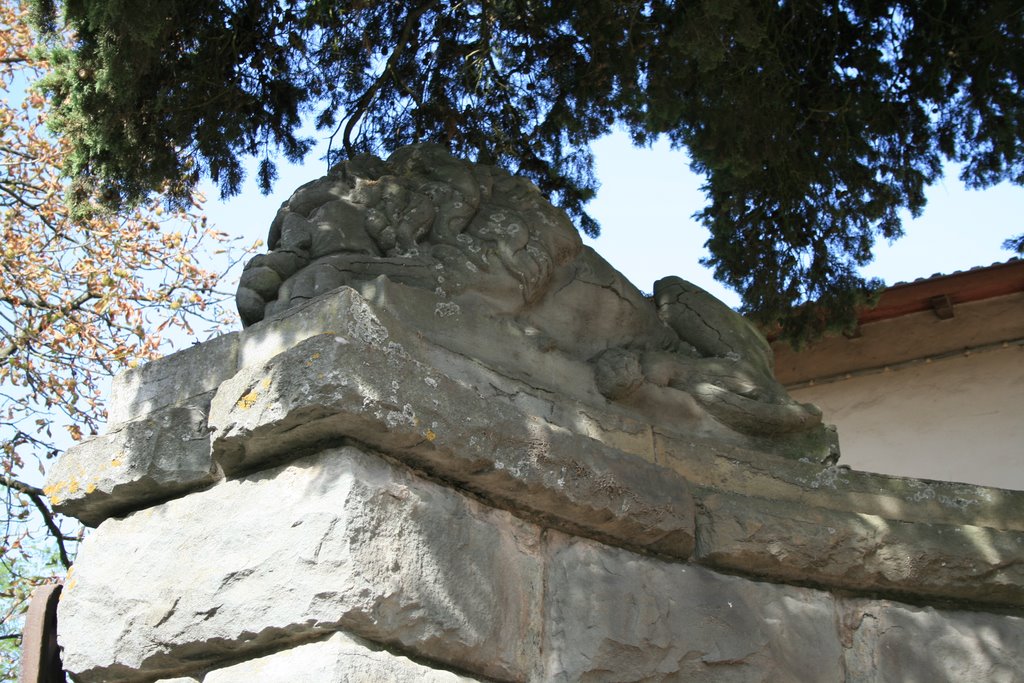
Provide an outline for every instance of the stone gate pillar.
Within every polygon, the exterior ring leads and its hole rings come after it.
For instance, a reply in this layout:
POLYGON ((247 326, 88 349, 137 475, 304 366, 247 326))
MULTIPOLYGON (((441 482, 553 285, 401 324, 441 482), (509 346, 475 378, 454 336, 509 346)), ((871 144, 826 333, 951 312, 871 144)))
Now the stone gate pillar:
POLYGON ((64 666, 75 681, 791 681, 1024 681, 1024 493, 882 476, 837 467, 835 438, 812 408, 795 403, 775 385, 762 341, 741 320, 680 279, 662 280, 647 299, 582 244, 527 186, 494 169, 465 165, 431 148, 411 148, 385 162, 360 160, 297 192, 274 221, 270 252, 247 269, 238 298, 249 327, 127 372, 114 382, 108 432, 69 451, 52 470, 46 489, 58 510, 93 526, 65 583, 57 616, 64 666))

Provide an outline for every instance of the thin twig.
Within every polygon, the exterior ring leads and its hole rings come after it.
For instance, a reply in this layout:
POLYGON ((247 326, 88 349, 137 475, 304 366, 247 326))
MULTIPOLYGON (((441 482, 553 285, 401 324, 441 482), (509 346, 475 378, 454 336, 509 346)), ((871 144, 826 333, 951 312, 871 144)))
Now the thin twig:
POLYGON ((57 544, 62 565, 67 569, 72 566, 64 544, 65 537, 54 520, 53 513, 47 505, 44 499, 44 494, 41 489, 29 485, 5 475, 1 475, 0 483, 9 488, 20 492, 28 496, 40 512, 47 527, 57 544))

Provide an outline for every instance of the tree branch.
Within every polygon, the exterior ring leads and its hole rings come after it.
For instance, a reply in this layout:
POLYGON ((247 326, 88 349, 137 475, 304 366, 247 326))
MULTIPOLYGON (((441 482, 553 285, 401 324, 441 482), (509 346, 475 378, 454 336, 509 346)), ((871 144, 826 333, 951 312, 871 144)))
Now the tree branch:
MULTIPOLYGON (((53 323, 55 318, 46 317, 35 329, 25 329, 16 340, 0 348, 0 363, 5 361, 33 338, 44 331, 53 323)), ((98 297, 94 292, 85 291, 65 305, 51 308, 61 316, 65 316, 73 312, 81 309, 84 304, 91 300, 98 297)))
POLYGON ((436 0, 427 0, 411 11, 407 16, 403 24, 395 47, 380 75, 358 100, 345 126, 343 137, 343 143, 346 153, 350 158, 355 155, 351 140, 351 134, 355 126, 367 111, 377 93, 389 77, 394 79, 394 71, 399 59, 407 47, 412 29, 421 16, 436 3, 436 0))
POLYGON ((43 490, 29 485, 5 475, 0 475, 0 484, 29 496, 39 511, 47 528, 57 544, 61 563, 67 569, 72 566, 64 544, 65 537, 56 523, 52 512, 45 502, 43 490))
POLYGON ((33 495, 40 496, 44 495, 42 490, 36 487, 29 485, 5 475, 0 475, 0 483, 9 488, 24 494, 32 496, 33 495))

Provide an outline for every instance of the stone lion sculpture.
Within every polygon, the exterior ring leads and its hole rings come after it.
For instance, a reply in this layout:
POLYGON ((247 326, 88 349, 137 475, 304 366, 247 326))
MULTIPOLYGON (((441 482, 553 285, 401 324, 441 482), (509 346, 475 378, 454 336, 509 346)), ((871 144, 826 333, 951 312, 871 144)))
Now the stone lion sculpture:
POLYGON ((774 378, 770 345, 745 319, 699 288, 675 276, 655 282, 653 299, 645 296, 583 242, 565 214, 547 201, 533 184, 497 168, 458 160, 438 145, 414 145, 399 149, 386 161, 365 155, 342 163, 324 177, 300 187, 280 208, 271 226, 268 241, 270 252, 251 259, 241 277, 236 301, 245 326, 344 285, 354 285, 384 277, 395 283, 432 292, 445 301, 470 301, 529 330, 537 344, 591 364, 596 388, 609 400, 669 420, 704 412, 728 429, 751 438, 754 446, 764 440, 788 439, 820 454, 827 439, 818 409, 792 400, 774 378))

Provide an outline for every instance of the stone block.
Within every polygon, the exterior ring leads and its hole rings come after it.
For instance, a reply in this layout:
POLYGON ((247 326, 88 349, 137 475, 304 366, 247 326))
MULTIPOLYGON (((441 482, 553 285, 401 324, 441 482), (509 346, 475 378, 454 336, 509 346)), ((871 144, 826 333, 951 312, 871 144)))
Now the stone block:
MULTIPOLYGON (((238 368, 244 368, 261 364, 286 351, 306 339, 323 334, 331 334, 343 338, 379 346, 387 345, 390 337, 395 337, 396 324, 386 325, 380 320, 380 312, 371 307, 353 288, 342 287, 326 296, 321 296, 271 317, 244 330, 239 336, 238 355, 238 368)), ((397 343, 391 338, 390 344, 397 343)))
POLYGON ((718 574, 697 566, 668 562, 579 539, 556 537, 551 542, 546 585, 545 626, 541 680, 546 682, 651 681, 794 681, 832 683, 843 680, 842 651, 835 623, 834 600, 828 593, 802 588, 776 585, 718 574))
POLYGON ((486 400, 500 400, 515 404, 520 410, 544 417, 557 424, 653 462, 651 428, 647 421, 629 415, 619 406, 609 403, 595 390, 592 366, 542 346, 526 331, 471 301, 449 302, 444 297, 380 277, 369 282, 355 283, 291 308, 245 330, 241 333, 239 366, 244 368, 267 361, 305 339, 327 333, 373 345, 404 350, 419 361, 437 369, 459 383, 472 387, 486 400))
POLYGON ((50 470, 44 490, 55 510, 62 514, 77 518, 86 525, 95 526, 109 517, 124 514, 135 509, 210 485, 215 479, 215 468, 211 454, 211 441, 206 419, 211 394, 201 397, 193 397, 194 404, 159 409, 142 418, 117 424, 107 433, 76 445, 67 450, 50 470))
POLYGON ((782 582, 812 583, 838 589, 968 601, 999 606, 1024 606, 1024 533, 967 525, 950 525, 892 520, 875 515, 815 508, 805 504, 717 493, 701 497, 696 558, 700 563, 732 572, 742 572, 782 582))
POLYGON ((417 663, 404 656, 393 654, 369 642, 338 632, 326 640, 305 644, 279 652, 208 672, 203 678, 203 683, 238 683, 244 681, 263 683, 293 683, 300 681, 331 683, 406 683, 412 681, 427 683, 473 683, 482 679, 468 677, 417 663))
POLYGON ((809 461, 794 461, 770 456, 766 453, 713 441, 696 439, 654 428, 654 446, 656 461, 676 471, 696 487, 828 509, 868 514, 903 521, 981 526, 1009 530, 1024 531, 1024 492, 968 484, 917 479, 863 472, 809 461))
POLYGON ((538 529, 502 512, 489 508, 349 446, 316 454, 282 468, 234 480, 101 525, 83 544, 59 606, 59 624, 65 668, 81 682, 159 678, 182 675, 223 662, 252 657, 340 630, 460 669, 503 680, 520 680, 536 658, 541 572, 538 529))
POLYGON ((113 379, 108 408, 108 424, 112 428, 121 423, 132 420, 165 407, 182 406, 199 396, 215 390, 220 383, 236 372, 239 332, 227 334, 182 350, 120 374, 113 379))
POLYGON ((545 418, 525 413, 506 400, 487 400, 474 389, 411 357, 400 344, 383 343, 381 338, 324 334, 304 340, 261 364, 248 366, 222 385, 212 403, 210 421, 214 431, 214 457, 227 474, 256 470, 323 445, 353 440, 384 452, 438 478, 451 481, 516 514, 578 534, 681 558, 688 557, 693 545, 693 504, 685 480, 674 472, 548 422, 545 418))
POLYGON ((916 607, 883 600, 850 599, 840 601, 842 632, 848 683, 902 683, 910 681, 949 682, 984 681, 988 683, 1017 683, 1024 680, 1024 617, 1001 614, 916 607))

